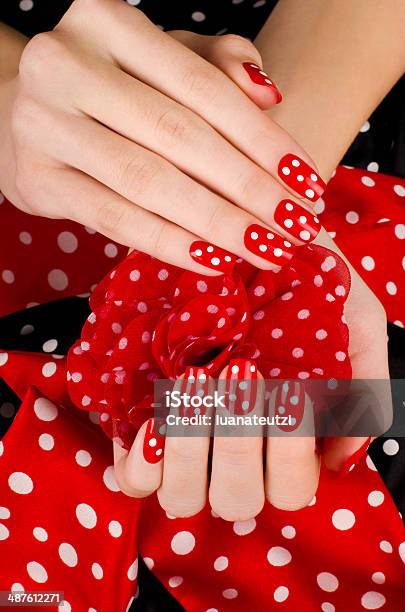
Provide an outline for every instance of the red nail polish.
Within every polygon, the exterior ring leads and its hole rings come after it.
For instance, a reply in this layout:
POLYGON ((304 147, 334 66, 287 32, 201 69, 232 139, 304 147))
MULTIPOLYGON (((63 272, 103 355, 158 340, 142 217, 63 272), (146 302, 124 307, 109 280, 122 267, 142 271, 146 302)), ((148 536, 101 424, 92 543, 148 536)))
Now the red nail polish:
POLYGON ((226 378, 225 395, 225 402, 230 413, 237 415, 247 414, 253 411, 255 407, 257 395, 257 365, 252 361, 244 359, 236 359, 229 362, 226 378))
POLYGON ((191 405, 187 406, 183 404, 180 409, 182 417, 183 416, 205 415, 207 409, 203 404, 194 406, 192 404, 194 400, 192 398, 202 397, 209 395, 210 387, 210 380, 208 371, 205 367, 191 366, 187 366, 182 383, 180 393, 187 395, 188 400, 191 405))
POLYGON ((282 101, 282 96, 278 88, 274 82, 270 78, 258 65, 248 62, 244 62, 243 66, 252 81, 256 84, 268 87, 274 92, 276 99, 276 104, 282 101))
POLYGON ((227 251, 206 241, 194 241, 190 247, 190 256, 199 263, 214 270, 220 271, 225 274, 230 274, 232 271, 236 261, 236 257, 227 251))
POLYGON ((296 430, 301 423, 304 415, 305 401, 305 387, 304 383, 293 381, 285 381, 283 384, 278 386, 275 401, 275 415, 279 415, 281 417, 288 417, 291 423, 287 425, 278 424, 278 428, 283 431, 290 432, 296 430))
POLYGON ((358 450, 346 459, 343 464, 339 471, 338 476, 339 478, 343 478, 356 467, 356 465, 360 463, 362 459, 366 456, 368 448, 371 442, 371 437, 368 437, 358 450))
POLYGON ((318 218, 297 203, 291 200, 283 199, 277 206, 274 213, 274 219, 283 229, 287 231, 296 238, 305 242, 310 242, 314 240, 318 234, 321 227, 318 218))
POLYGON ((244 237, 244 242, 247 249, 253 253, 265 259, 270 262, 279 266, 284 266, 292 259, 294 252, 294 247, 289 241, 260 225, 256 224, 252 224, 246 229, 244 237))
POLYGON ((278 173, 281 179, 290 187, 302 196, 312 201, 316 201, 324 192, 326 185, 320 176, 302 159, 295 155, 287 154, 280 160, 278 168, 278 173))
POLYGON ((144 440, 143 449, 143 453, 145 460, 149 463, 154 464, 158 462, 162 459, 164 451, 165 436, 159 431, 163 424, 163 422, 159 420, 155 420, 154 418, 150 418, 147 423, 144 440))

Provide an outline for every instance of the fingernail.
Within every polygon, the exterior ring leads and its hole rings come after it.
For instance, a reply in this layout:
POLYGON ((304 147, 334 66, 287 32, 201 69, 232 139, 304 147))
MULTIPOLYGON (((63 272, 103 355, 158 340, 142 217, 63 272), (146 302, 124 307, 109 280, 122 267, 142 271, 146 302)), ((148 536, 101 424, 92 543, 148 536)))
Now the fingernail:
POLYGON ((244 242, 247 249, 256 255, 260 256, 270 262, 279 266, 284 266, 292 259, 294 252, 294 246, 287 240, 270 231, 266 228, 257 224, 252 224, 246 229, 244 237, 244 242))
POLYGON ((225 391, 227 407, 230 413, 238 415, 247 414, 252 411, 255 407, 257 395, 257 365, 252 361, 244 359, 236 359, 230 361, 227 372, 226 378, 225 391))
POLYGON ((310 242, 314 240, 320 231, 321 226, 318 218, 300 205, 292 200, 284 199, 277 206, 274 213, 274 219, 283 229, 287 231, 296 238, 305 242, 310 242))
POLYGON ((280 430, 288 432, 296 430, 301 423, 303 418, 305 405, 305 385, 302 383, 294 381, 285 381, 283 384, 278 386, 275 401, 275 415, 289 419, 288 423, 281 423, 277 425, 280 430))
POLYGON ((276 104, 282 101, 282 96, 278 88, 272 79, 257 65, 253 63, 248 62, 244 62, 243 66, 252 81, 256 84, 268 87, 274 92, 276 99, 276 104))
POLYGON ((320 176, 303 160, 297 156, 291 154, 287 154, 280 160, 278 168, 278 173, 281 179, 290 187, 302 196, 312 201, 316 201, 325 191, 326 185, 320 176))
POLYGON ((214 270, 227 274, 231 273, 236 261, 236 257, 227 251, 206 241, 194 241, 190 247, 190 255, 192 259, 201 264, 214 270))
POLYGON ((203 399, 209 392, 209 374, 207 369, 203 367, 193 366, 187 366, 181 386, 181 394, 185 394, 187 397, 187 401, 190 405, 183 403, 182 408, 184 416, 202 415, 206 413, 206 407, 197 399, 199 398, 203 399))
POLYGON ((357 466, 362 460, 366 456, 368 448, 371 442, 371 437, 368 437, 358 450, 346 459, 343 464, 339 471, 338 478, 343 478, 357 466))
POLYGON ((162 427, 162 421, 150 418, 147 423, 143 446, 143 453, 145 460, 149 463, 154 464, 158 462, 162 459, 164 451, 165 436, 158 430, 162 427))

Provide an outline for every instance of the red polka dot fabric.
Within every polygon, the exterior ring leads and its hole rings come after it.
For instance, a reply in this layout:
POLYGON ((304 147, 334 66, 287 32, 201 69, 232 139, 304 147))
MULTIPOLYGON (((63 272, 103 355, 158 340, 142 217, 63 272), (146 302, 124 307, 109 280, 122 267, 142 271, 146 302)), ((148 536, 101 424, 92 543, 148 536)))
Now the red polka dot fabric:
MULTIPOLYGON (((318 493, 306 509, 292 513, 280 511, 267 504, 257 519, 229 524, 213 514, 208 506, 195 517, 177 520, 165 514, 154 496, 139 502, 120 493, 113 475, 111 443, 98 426, 128 445, 150 407, 150 389, 156 375, 177 376, 188 362, 203 358, 215 376, 232 354, 254 357, 266 377, 350 376, 347 328, 341 316, 349 285, 346 268, 336 256, 318 247, 304 247, 290 268, 278 274, 260 272, 241 262, 238 277, 214 280, 182 272, 137 253, 129 257, 100 283, 91 300, 92 311, 79 341, 72 347, 68 361, 52 355, 0 352, 0 375, 24 400, 15 420, 0 444, 0 558, 8 560, 0 575, 0 590, 64 590, 66 600, 59 610, 126 610, 137 593, 137 555, 139 550, 147 565, 187 610, 213 612, 275 609, 331 612, 381 609, 396 612, 405 608, 405 535, 400 517, 381 478, 367 455, 341 480, 322 470, 318 493)), ((404 290, 404 184, 388 177, 342 168, 330 182, 324 202, 317 203, 321 220, 386 307, 390 320, 403 324, 404 290)), ((108 240, 60 221, 35 220, 48 237, 25 245, 18 237, 23 230, 32 234, 31 219, 4 202, 0 209, 5 228, 13 218, 14 239, 1 257, 2 312, 10 312, 32 301, 49 301, 58 296, 87 292, 111 266, 104 253, 108 240), (65 231, 71 232, 86 253, 99 249, 83 273, 84 253, 62 251, 57 238, 65 231), (50 252, 58 252, 58 267, 70 281, 56 290, 49 279, 55 263, 50 252)))

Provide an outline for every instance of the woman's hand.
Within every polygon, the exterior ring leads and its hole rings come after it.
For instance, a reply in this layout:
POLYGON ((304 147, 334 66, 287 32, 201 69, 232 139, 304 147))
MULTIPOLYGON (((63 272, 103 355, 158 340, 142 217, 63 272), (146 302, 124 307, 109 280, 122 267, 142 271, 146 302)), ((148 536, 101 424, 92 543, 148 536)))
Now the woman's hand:
POLYGON ((261 58, 254 46, 246 40, 235 36, 217 37, 193 37, 194 50, 181 43, 182 32, 171 36, 154 26, 140 11, 118 0, 76 0, 54 31, 38 35, 29 42, 22 53, 18 76, 7 83, 0 100, 4 166, 0 167, 0 186, 5 195, 22 210, 49 217, 74 219, 120 242, 195 272, 212 274, 232 264, 232 257, 221 249, 244 258, 262 269, 281 265, 291 258, 294 245, 311 240, 320 229, 307 204, 297 202, 296 195, 313 202, 323 193, 323 182, 311 166, 311 160, 289 135, 260 111, 279 101, 279 91, 260 69, 261 58), (292 211, 279 202, 289 198, 292 211), (193 245, 199 238, 207 243, 193 245))
MULTIPOLYGON (((241 359, 231 361, 220 376, 217 387, 224 409, 218 404, 217 409, 194 408, 183 403, 178 414, 182 416, 206 415, 207 423, 200 425, 181 425, 173 428, 169 422, 165 441, 158 421, 151 418, 141 427, 129 452, 114 443, 115 474, 121 490, 129 496, 143 498, 156 491, 161 505, 170 516, 181 517, 193 516, 203 509, 208 499, 212 510, 225 520, 234 521, 252 518, 259 514, 266 499, 279 508, 294 510, 306 506, 315 494, 318 484, 320 461, 315 451, 315 443, 312 404, 305 392, 304 384, 298 382, 282 383, 273 391, 269 402, 264 402, 264 382, 253 361, 241 359), (215 421, 215 415, 222 417, 238 414, 274 417, 274 406, 282 403, 293 408, 298 420, 297 427, 285 426, 280 418, 274 426, 240 428, 235 435, 229 436, 230 426, 215 421), (212 458, 209 468, 210 440, 213 434, 212 458), (288 435, 292 429, 295 435, 288 435)), ((204 368, 190 367, 174 386, 174 391, 186 394, 187 398, 212 397, 215 385, 204 368)))

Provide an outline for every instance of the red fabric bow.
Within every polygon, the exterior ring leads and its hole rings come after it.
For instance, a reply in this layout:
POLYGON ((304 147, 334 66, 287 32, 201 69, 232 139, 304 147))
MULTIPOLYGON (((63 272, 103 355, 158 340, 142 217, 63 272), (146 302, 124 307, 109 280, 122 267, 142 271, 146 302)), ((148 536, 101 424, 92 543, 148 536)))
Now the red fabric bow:
POLYGON ((300 247, 290 266, 276 272, 259 270, 240 260, 232 276, 208 277, 181 270, 138 252, 132 253, 101 282, 90 300, 92 312, 84 326, 81 339, 71 348, 68 357, 68 388, 72 399, 79 408, 101 412, 101 424, 107 433, 129 448, 139 427, 151 414, 153 399, 153 382, 159 378, 175 378, 182 373, 187 365, 205 365, 214 378, 234 356, 255 359, 263 376, 270 378, 349 378, 352 372, 347 354, 348 332, 343 316, 343 306, 350 287, 350 276, 346 265, 336 254, 322 247, 312 245, 300 247))

